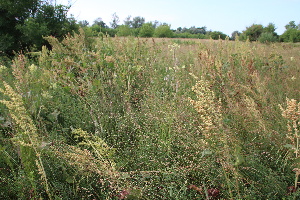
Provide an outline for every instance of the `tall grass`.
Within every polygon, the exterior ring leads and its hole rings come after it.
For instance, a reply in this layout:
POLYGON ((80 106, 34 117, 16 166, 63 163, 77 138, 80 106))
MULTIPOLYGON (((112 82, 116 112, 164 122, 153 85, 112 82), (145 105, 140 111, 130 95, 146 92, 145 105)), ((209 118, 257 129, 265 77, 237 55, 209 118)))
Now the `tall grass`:
POLYGON ((266 44, 235 41, 192 40, 192 42, 168 39, 112 38, 88 38, 82 32, 73 36, 69 35, 61 42, 52 37, 46 38, 52 46, 51 52, 45 48, 40 52, 28 55, 17 55, 12 64, 4 66, 7 62, 1 63, 1 126, 0 187, 5 189, 0 191, 0 197, 6 199, 190 199, 292 199, 298 197, 299 141, 299 83, 299 47, 293 47, 286 44, 266 44))

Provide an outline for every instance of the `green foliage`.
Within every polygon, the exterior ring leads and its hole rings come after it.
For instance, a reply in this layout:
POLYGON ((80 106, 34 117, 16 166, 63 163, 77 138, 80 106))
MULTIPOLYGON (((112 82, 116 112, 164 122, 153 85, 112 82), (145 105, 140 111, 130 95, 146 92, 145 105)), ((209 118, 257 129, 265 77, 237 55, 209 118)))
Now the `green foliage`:
POLYGON ((262 25, 258 24, 254 24, 249 27, 248 26, 244 32, 243 30, 243 34, 245 38, 249 38, 250 41, 257 41, 261 34, 263 33, 264 29, 262 25))
POLYGON ((132 31, 129 26, 124 25, 120 25, 119 27, 118 25, 117 31, 117 35, 120 36, 128 36, 132 35, 132 31))
POLYGON ((145 18, 138 16, 136 18, 135 16, 130 24, 132 28, 141 28, 145 22, 145 18))
POLYGON ((42 45, 47 45, 47 42, 42 38, 45 36, 51 35, 61 39, 66 33, 71 33, 75 30, 78 30, 78 26, 73 18, 67 18, 67 12, 70 6, 58 5, 53 5, 43 1, 20 1, 17 6, 8 6, 15 3, 15 2, 11 0, 4 3, 1 1, 1 15, 0 21, 5 22, 1 24, 1 31, 0 31, 2 47, 1 51, 11 55, 13 51, 30 50, 31 48, 41 50, 42 45))
POLYGON ((209 35, 212 39, 216 40, 220 39, 225 40, 227 36, 227 35, 219 31, 212 31, 214 32, 210 32, 209 35))
POLYGON ((0 188, 0 199, 110 199, 287 199, 298 198, 299 192, 287 195, 286 188, 294 185, 295 174, 292 170, 299 167, 298 151, 299 115, 299 75, 298 71, 299 47, 289 47, 278 44, 268 45, 257 43, 223 40, 154 39, 126 37, 95 37, 91 27, 86 27, 73 35, 67 35, 62 41, 53 37, 45 37, 53 49, 44 48, 35 54, 16 56, 12 64, 1 59, 0 72, 0 102, 0 188))
POLYGON ((292 22, 288 22, 290 23, 284 27, 286 27, 286 31, 280 36, 280 41, 286 42, 297 43, 295 42, 300 42, 300 29, 296 26, 294 21, 290 21, 292 22))
POLYGON ((298 28, 296 24, 295 25, 295 21, 290 21, 289 24, 288 24, 285 26, 286 30, 291 29, 297 29, 298 28))
POLYGON ((236 40, 236 38, 240 37, 241 33, 239 31, 236 31, 232 32, 230 40, 231 39, 232 40, 236 40))
POLYGON ((172 30, 171 30, 169 25, 161 25, 157 27, 154 32, 154 37, 165 38, 171 38, 173 37, 173 33, 172 30))
POLYGON ((140 37, 153 37, 155 29, 156 28, 154 28, 152 23, 144 23, 140 29, 139 34, 140 37))
POLYGON ((270 32, 263 32, 258 39, 259 42, 264 43, 272 43, 278 41, 278 37, 276 36, 274 36, 274 34, 270 32))

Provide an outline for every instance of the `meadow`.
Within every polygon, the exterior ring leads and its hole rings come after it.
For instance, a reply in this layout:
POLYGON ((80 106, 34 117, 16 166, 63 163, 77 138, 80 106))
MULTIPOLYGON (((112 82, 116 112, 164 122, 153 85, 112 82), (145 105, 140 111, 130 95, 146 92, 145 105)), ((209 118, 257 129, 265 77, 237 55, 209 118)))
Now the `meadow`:
POLYGON ((300 45, 285 43, 266 44, 246 41, 183 39, 163 39, 124 37, 104 37, 88 38, 82 30, 79 34, 66 36, 62 42, 52 37, 47 38, 52 47, 51 51, 44 47, 42 51, 16 55, 13 61, 0 59, 0 151, 0 199, 181 199, 296 199, 300 197, 298 189, 298 176, 300 172, 300 83, 300 45))

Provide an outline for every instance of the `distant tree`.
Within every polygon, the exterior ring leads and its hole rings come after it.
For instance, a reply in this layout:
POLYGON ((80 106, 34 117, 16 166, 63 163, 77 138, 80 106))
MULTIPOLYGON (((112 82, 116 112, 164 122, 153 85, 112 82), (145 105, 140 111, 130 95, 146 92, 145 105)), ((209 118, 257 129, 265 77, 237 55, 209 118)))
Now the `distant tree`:
POLYGON ((269 23, 268 26, 264 27, 263 32, 271 33, 275 34, 275 30, 276 30, 275 24, 271 23, 269 23))
POLYGON ((280 37, 280 41, 285 42, 291 42, 295 43, 296 42, 300 42, 300 24, 298 27, 295 23, 295 21, 290 21, 289 24, 288 24, 285 26, 286 30, 280 37))
POLYGON ((154 25, 150 22, 151 23, 144 23, 140 29, 139 34, 140 37, 153 37, 153 36, 155 29, 153 26, 154 25))
POLYGON ((188 32, 192 34, 206 34, 207 30, 206 32, 206 27, 204 26, 205 27, 201 27, 195 28, 197 27, 193 26, 189 28, 188 32))
POLYGON ((158 27, 160 23, 160 22, 156 20, 152 23, 154 28, 158 27))
POLYGON ((169 25, 161 25, 157 27, 154 32, 154 37, 167 38, 171 38, 173 37, 173 33, 172 30, 171 30, 169 25))
POLYGON ((183 29, 181 28, 183 27, 178 27, 176 30, 177 33, 181 33, 183 29))
POLYGON ((268 26, 264 27, 263 29, 263 33, 261 33, 260 37, 259 35, 258 41, 262 43, 270 43, 278 41, 278 36, 276 32, 275 31, 276 29, 275 24, 271 23, 269 23, 268 26))
POLYGON ((300 30, 298 30, 294 28, 290 28, 286 30, 280 37, 280 41, 283 42, 291 42, 293 43, 300 42, 300 30))
POLYGON ((185 28, 187 27, 184 27, 181 32, 183 33, 188 32, 189 32, 189 29, 185 28))
POLYGON ((216 40, 220 39, 225 40, 227 36, 227 35, 219 31, 213 31, 209 33, 209 35, 212 39, 216 40))
POLYGON ((230 40, 231 39, 232 40, 236 40, 236 37, 241 35, 242 34, 238 31, 233 31, 235 32, 232 32, 230 40))
POLYGON ((100 26, 102 28, 108 28, 108 27, 104 21, 103 21, 101 17, 100 17, 95 20, 94 21, 93 26, 96 25, 100 26))
POLYGON ((263 32, 258 39, 259 42, 264 43, 271 43, 276 42, 278 41, 278 37, 273 34, 274 33, 268 32, 263 32))
POLYGON ((125 18, 124 23, 124 25, 131 27, 132 27, 132 23, 131 16, 130 14, 129 16, 125 18))
POLYGON ((288 24, 285 26, 286 30, 291 29, 297 29, 298 28, 296 24, 295 25, 295 21, 290 21, 289 24, 288 24))
POLYGON ((249 27, 247 27, 245 31, 244 30, 242 34, 244 37, 242 38, 249 38, 250 41, 257 41, 260 36, 264 31, 264 27, 262 25, 258 24, 254 24, 249 27))
POLYGON ((123 37, 128 36, 132 34, 132 32, 129 26, 127 25, 121 25, 117 27, 117 35, 120 36, 125 36, 123 37))
POLYGON ((79 21, 78 23, 80 27, 87 27, 89 24, 90 23, 86 20, 81 20, 83 21, 79 21))
POLYGON ((138 16, 136 17, 134 17, 132 21, 132 28, 138 28, 142 27, 142 26, 145 22, 145 18, 138 16))
POLYGON ((119 18, 115 12, 112 16, 112 22, 109 24, 111 24, 111 28, 116 29, 118 27, 118 23, 120 22, 119 18))

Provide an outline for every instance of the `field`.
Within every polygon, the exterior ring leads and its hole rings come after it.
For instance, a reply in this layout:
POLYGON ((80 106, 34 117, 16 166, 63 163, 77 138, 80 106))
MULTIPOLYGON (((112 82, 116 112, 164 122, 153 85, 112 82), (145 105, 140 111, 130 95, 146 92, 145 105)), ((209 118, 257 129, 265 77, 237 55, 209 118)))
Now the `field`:
POLYGON ((300 45, 287 43, 265 44, 225 40, 149 39, 109 37, 88 38, 82 33, 68 36, 61 42, 54 38, 48 37, 52 50, 17 55, 12 62, 2 59, 0 63, 0 110, 0 199, 181 199, 295 199, 300 198, 298 190, 298 176, 300 172, 299 138, 300 130, 300 45))

